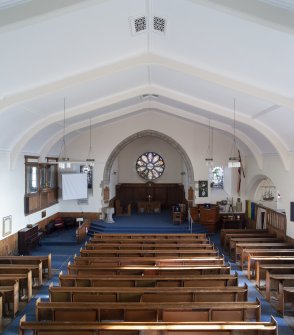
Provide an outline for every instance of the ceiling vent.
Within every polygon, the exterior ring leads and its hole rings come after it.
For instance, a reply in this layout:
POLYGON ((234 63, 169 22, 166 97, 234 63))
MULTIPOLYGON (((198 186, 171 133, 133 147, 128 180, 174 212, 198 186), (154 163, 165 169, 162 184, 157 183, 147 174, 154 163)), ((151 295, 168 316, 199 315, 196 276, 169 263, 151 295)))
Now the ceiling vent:
POLYGON ((130 18, 130 22, 131 30, 133 35, 141 33, 146 31, 147 29, 147 20, 146 16, 142 15, 143 16, 134 17, 130 18))
POLYGON ((153 16, 153 30, 157 32, 164 33, 166 32, 166 19, 158 16, 153 16))

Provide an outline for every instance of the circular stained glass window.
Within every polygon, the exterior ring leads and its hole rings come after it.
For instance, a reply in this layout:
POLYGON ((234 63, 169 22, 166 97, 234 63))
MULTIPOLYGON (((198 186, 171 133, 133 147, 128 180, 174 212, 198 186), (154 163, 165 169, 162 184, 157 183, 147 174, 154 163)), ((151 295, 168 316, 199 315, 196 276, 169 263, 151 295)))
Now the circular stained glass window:
POLYGON ((143 154, 137 159, 136 166, 136 170, 140 177, 144 178, 146 180, 154 180, 160 177, 163 173, 165 168, 165 164, 163 159, 159 154, 152 152, 147 152, 143 154))

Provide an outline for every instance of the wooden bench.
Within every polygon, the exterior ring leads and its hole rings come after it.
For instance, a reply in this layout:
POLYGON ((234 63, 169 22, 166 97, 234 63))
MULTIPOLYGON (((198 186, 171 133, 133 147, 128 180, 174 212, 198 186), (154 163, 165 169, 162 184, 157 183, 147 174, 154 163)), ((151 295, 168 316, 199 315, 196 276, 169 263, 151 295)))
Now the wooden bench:
POLYGON ((43 275, 47 276, 49 278, 51 277, 52 271, 52 257, 50 252, 48 255, 44 256, 0 256, 0 264, 33 264, 33 265, 37 264, 38 265, 40 261, 42 264, 43 275))
POLYGON ((187 233, 179 234, 128 234, 130 233, 122 234, 124 233, 120 234, 115 233, 115 234, 108 233, 104 234, 94 233, 93 237, 91 238, 96 239, 107 240, 111 239, 116 240, 130 240, 128 239, 135 240, 152 240, 161 239, 170 240, 174 240, 199 239, 205 239, 207 238, 205 233, 193 234, 185 234, 187 233))
POLYGON ((216 286, 214 287, 238 286, 238 273, 232 274, 206 275, 192 275, 154 276, 108 276, 107 278, 93 275, 89 276, 73 275, 65 275, 60 272, 59 275, 59 282, 60 286, 68 286, 77 287, 81 286, 88 287, 156 287, 160 286, 169 287, 205 287, 216 286))
POLYGON ((189 266, 147 266, 109 266, 103 265, 99 266, 93 265, 90 268, 89 265, 80 265, 72 264, 68 263, 68 274, 81 274, 87 275, 96 274, 103 275, 139 275, 143 276, 158 275, 177 275, 208 274, 230 274, 230 265, 213 264, 205 264, 189 266))
POLYGON ((284 317, 286 309, 286 305, 290 303, 291 309, 290 309, 293 314, 294 293, 294 287, 287 286, 285 287, 281 285, 279 288, 278 301, 278 305, 277 309, 284 317))
POLYGON ((251 272, 253 272, 253 279, 255 275, 255 279, 257 278, 256 275, 256 269, 263 263, 267 263, 271 262, 276 263, 281 263, 294 262, 294 256, 282 256, 284 255, 279 256, 257 255, 252 255, 248 254, 247 275, 247 276, 250 281, 251 277, 251 272))
POLYGON ((232 301, 247 301, 248 293, 248 288, 246 284, 243 286, 213 287, 130 287, 71 287, 49 286, 49 298, 51 302, 138 302, 188 302, 213 301, 217 302, 232 301))
POLYGON ((36 304, 36 319, 39 321, 65 321, 69 322, 73 321, 90 322, 116 321, 135 322, 188 322, 211 321, 260 321, 261 311, 260 301, 258 299, 254 302, 208 302, 179 303, 173 302, 172 306, 170 303, 105 303, 77 302, 71 303, 41 302, 39 299, 36 304))
POLYGON ((195 250, 170 250, 172 249, 164 250, 103 250, 105 249, 99 250, 95 250, 81 249, 80 252, 81 256, 91 256, 107 258, 122 257, 137 257, 142 258, 142 257, 146 258, 150 257, 159 258, 182 257, 197 257, 197 256, 201 257, 218 256, 218 250, 197 249, 195 250))
POLYGON ((19 310, 19 283, 20 282, 16 281, 12 284, 14 285, 4 286, 0 286, 0 294, 2 298, 2 311, 5 316, 14 318, 19 310), (10 308, 11 303, 12 304, 12 308, 10 308))
POLYGON ((226 235, 231 234, 241 234, 245 233, 249 234, 249 233, 253 234, 258 233, 268 233, 268 230, 266 229, 252 229, 228 228, 222 228, 220 234, 220 241, 222 246, 224 247, 225 245, 225 239, 226 235))
POLYGON ((95 335, 99 334, 110 335, 116 335, 120 334, 129 335, 158 335, 162 334, 167 335, 215 335, 278 335, 278 326, 276 321, 272 316, 270 322, 226 322, 222 321, 208 322, 194 322, 182 323, 164 322, 160 323, 156 322, 134 322, 136 323, 128 322, 70 322, 44 321, 43 322, 33 321, 26 321, 25 315, 20 319, 19 328, 19 334, 24 335, 31 334, 33 330, 35 335, 49 335, 53 334, 68 335, 95 335))
POLYGON ((0 264, 0 275, 5 274, 14 274, 27 273, 30 269, 32 272, 33 283, 35 282, 38 287, 42 285, 42 261, 37 264, 0 264))
POLYGON ((240 265, 242 270, 245 268, 245 260, 247 257, 247 269, 250 264, 249 263, 249 262, 253 256, 294 256, 294 248, 287 248, 283 249, 243 249, 243 252, 242 252, 240 265))
POLYGON ((241 265, 243 261, 242 254, 242 253, 244 249, 263 249, 267 248, 268 249, 276 249, 289 248, 293 247, 294 249, 294 245, 288 244, 290 243, 278 242, 271 242, 273 243, 261 242, 254 243, 250 242, 247 242, 243 243, 236 243, 235 252, 236 253, 232 256, 232 260, 236 261, 237 263, 239 259, 241 265))
POLYGON ((28 270, 21 274, 1 274, 0 277, 0 286, 8 286, 13 285, 15 281, 19 281, 19 291, 20 295, 19 296, 19 300, 26 298, 27 302, 31 299, 32 295, 32 290, 33 286, 32 279, 32 270, 28 270))
POLYGON ((290 273, 294 272, 294 263, 282 264, 284 263, 261 263, 257 260, 255 263, 255 274, 256 286, 260 288, 261 288, 261 280, 264 279, 265 281, 265 274, 267 270, 271 273, 290 273), (264 272, 264 278, 261 277, 264 272))
POLYGON ((285 286, 292 286, 294 285, 294 274, 275 274, 271 273, 268 271, 266 271, 266 300, 270 302, 271 296, 271 291, 275 283, 277 284, 276 286, 277 296, 279 296, 279 289, 283 290, 284 285, 285 286), (286 281, 286 285, 285 284, 286 281))
POLYGON ((230 239, 229 242, 229 252, 230 256, 231 256, 235 254, 236 244, 239 243, 243 243, 250 242, 259 243, 263 242, 274 243, 281 242, 280 240, 273 236, 263 237, 265 236, 259 237, 261 236, 257 236, 253 237, 235 237, 230 239))
POLYGON ((210 256, 204 257, 182 257, 184 258, 166 257, 104 257, 106 258, 95 256, 91 257, 79 256, 74 256, 74 264, 78 265, 99 266, 150 266, 158 266, 162 267, 173 266, 184 267, 188 266, 209 265, 224 265, 224 257, 215 256, 217 257, 210 256))
POLYGON ((180 249, 181 250, 187 250, 194 249, 192 250, 201 249, 205 249, 214 250, 214 245, 207 240, 206 243, 173 243, 175 244, 169 243, 163 243, 165 244, 157 243, 127 243, 123 244, 119 243, 100 243, 96 241, 90 242, 85 242, 85 249, 92 249, 97 250, 101 249, 106 250, 110 249, 117 250, 130 250, 137 249, 141 251, 144 250, 163 250, 167 249, 176 250, 180 249))
POLYGON ((176 237, 172 239, 173 238, 165 239, 167 238, 146 239, 141 238, 135 239, 120 239, 118 234, 118 237, 115 239, 114 237, 109 239, 105 238, 103 239, 92 237, 90 240, 91 243, 95 243, 104 244, 113 243, 125 245, 138 244, 136 243, 146 244, 144 243, 151 244, 178 244, 189 243, 187 244, 195 243, 200 244, 198 243, 203 243, 207 244, 207 241, 209 241, 207 237, 192 238, 178 239, 176 237))
POLYGON ((276 239, 276 235, 271 233, 260 231, 261 232, 250 233, 246 233, 246 231, 242 233, 240 233, 226 234, 224 242, 224 249, 229 250, 230 242, 231 239, 246 238, 252 238, 269 237, 275 237, 276 239))

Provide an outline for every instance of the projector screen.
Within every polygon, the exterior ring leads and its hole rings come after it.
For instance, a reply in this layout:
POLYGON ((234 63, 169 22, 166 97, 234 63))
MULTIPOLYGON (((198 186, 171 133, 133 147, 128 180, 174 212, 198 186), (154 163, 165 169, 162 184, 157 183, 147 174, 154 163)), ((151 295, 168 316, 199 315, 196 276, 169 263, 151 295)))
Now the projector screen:
POLYGON ((64 200, 85 199, 86 199, 88 195, 87 190, 87 174, 85 173, 76 173, 72 174, 62 174, 62 199, 64 200))

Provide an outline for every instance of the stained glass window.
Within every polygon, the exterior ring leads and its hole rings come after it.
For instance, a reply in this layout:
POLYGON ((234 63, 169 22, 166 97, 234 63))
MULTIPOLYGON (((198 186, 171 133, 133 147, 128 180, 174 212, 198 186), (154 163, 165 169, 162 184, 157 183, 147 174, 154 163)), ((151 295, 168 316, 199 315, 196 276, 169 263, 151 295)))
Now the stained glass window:
POLYGON ((136 166, 136 170, 140 177, 144 178, 146 180, 154 180, 160 177, 163 173, 165 168, 165 164, 163 158, 158 154, 154 152, 147 152, 143 154, 137 159, 136 166))

